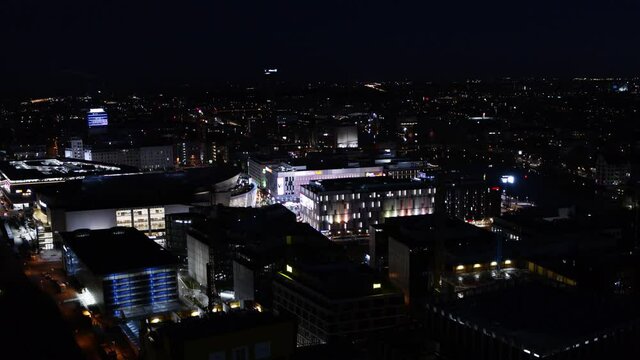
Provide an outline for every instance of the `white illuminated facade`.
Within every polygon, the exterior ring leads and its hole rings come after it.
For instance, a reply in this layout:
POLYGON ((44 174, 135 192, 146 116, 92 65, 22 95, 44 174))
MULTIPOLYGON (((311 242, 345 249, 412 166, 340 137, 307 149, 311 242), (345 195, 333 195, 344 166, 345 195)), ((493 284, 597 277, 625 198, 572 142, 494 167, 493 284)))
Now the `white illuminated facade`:
POLYGON ((269 167, 265 168, 266 187, 272 197, 279 201, 298 201, 302 185, 308 185, 311 181, 320 180, 383 176, 384 172, 384 166, 357 167, 333 169, 307 170, 305 166, 296 167, 285 164, 279 166, 269 167))
POLYGON ((302 187, 300 198, 302 221, 309 223, 315 229, 334 236, 345 236, 363 234, 367 233, 370 225, 383 223, 385 218, 394 217, 430 214, 434 211, 436 191, 435 186, 426 181, 398 180, 383 178, 360 178, 329 181, 318 181, 302 187))

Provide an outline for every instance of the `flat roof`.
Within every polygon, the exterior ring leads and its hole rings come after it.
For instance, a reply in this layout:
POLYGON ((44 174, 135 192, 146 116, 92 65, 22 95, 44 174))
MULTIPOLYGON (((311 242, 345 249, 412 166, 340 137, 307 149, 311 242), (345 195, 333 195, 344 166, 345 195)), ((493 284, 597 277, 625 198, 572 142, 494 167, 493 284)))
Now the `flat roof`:
POLYGON ((170 267, 178 264, 178 259, 168 251, 139 231, 133 228, 115 227, 110 229, 92 230, 81 229, 71 232, 60 232, 64 245, 69 247, 82 262, 88 267, 91 272, 97 275, 106 275, 156 267, 170 267))
MULTIPOLYGON (((437 239, 441 240, 445 250, 449 255, 460 261, 478 261, 482 260, 493 261, 496 257, 497 241, 494 233, 467 223, 461 220, 449 217, 443 214, 422 215, 387 218, 384 224, 380 226, 388 236, 412 249, 435 246, 437 239)), ((506 248, 502 252, 508 252, 506 248)))
POLYGON ((208 167, 187 169, 182 171, 155 173, 147 173, 125 176, 94 176, 85 178, 81 180, 68 181, 57 186, 51 186, 37 190, 40 199, 50 208, 61 208, 69 211, 146 206, 154 206, 174 204, 188 204, 196 201, 197 194, 211 190, 215 185, 225 181, 230 180, 239 175, 239 171, 232 167, 208 167))
POLYGON ((275 324, 288 322, 294 324, 293 320, 281 315, 276 315, 270 312, 264 312, 241 310, 236 311, 213 313, 203 318, 187 318, 178 323, 170 322, 166 323, 162 323, 155 328, 154 332, 161 337, 166 337, 173 340, 178 340, 185 341, 204 338, 224 334, 229 334, 247 329, 269 326, 275 324))
POLYGON ((385 191, 405 190, 414 189, 422 189, 435 186, 431 182, 423 180, 399 179, 395 179, 384 176, 376 176, 372 177, 365 177, 317 180, 311 182, 307 185, 301 185, 306 188, 315 193, 326 192, 347 191, 356 192, 385 191))
POLYGON ((574 288, 562 288, 535 281, 496 291, 468 297, 443 307, 455 317, 478 326, 521 347, 541 356, 564 350, 576 344, 582 345, 586 341, 592 341, 596 338, 609 334, 617 328, 639 318, 640 311, 632 298, 612 296, 608 298, 578 291, 574 288))
POLYGON ((88 176, 97 175, 112 175, 137 173, 140 171, 133 167, 107 164, 95 162, 74 159, 52 158, 45 158, 41 159, 34 159, 10 161, 0 161, 0 175, 12 184, 31 183, 42 183, 71 180, 72 179, 82 179, 88 176))
POLYGON ((330 299, 345 299, 371 296, 396 294, 401 295, 401 292, 388 282, 384 277, 377 274, 374 270, 363 264, 358 264, 342 261, 343 262, 319 264, 297 264, 293 263, 289 265, 292 271, 284 271, 279 273, 278 280, 284 283, 289 282, 296 282, 330 299), (381 286, 374 289, 374 284, 378 284, 381 286))

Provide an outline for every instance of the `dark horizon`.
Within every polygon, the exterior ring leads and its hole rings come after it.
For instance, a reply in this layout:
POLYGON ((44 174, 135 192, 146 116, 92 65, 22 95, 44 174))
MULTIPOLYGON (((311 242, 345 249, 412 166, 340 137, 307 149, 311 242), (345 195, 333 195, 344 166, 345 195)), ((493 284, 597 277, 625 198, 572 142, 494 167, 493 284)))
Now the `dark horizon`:
POLYGON ((640 50, 634 45, 640 32, 634 24, 640 9, 636 2, 620 1, 614 6, 600 1, 515 3, 500 2, 489 4, 466 1, 444 4, 409 3, 386 5, 379 1, 341 3, 324 1, 322 5, 289 2, 269 3, 256 1, 219 5, 188 1, 173 5, 167 0, 132 4, 70 1, 64 8, 57 3, 14 0, 5 5, 0 20, 4 54, 0 61, 2 81, 0 94, 12 94, 82 92, 95 89, 128 90, 179 86, 186 83, 208 86, 229 82, 248 83, 259 80, 264 68, 280 68, 280 80, 298 82, 314 81, 433 80, 438 81, 470 78, 529 77, 636 76, 640 50))

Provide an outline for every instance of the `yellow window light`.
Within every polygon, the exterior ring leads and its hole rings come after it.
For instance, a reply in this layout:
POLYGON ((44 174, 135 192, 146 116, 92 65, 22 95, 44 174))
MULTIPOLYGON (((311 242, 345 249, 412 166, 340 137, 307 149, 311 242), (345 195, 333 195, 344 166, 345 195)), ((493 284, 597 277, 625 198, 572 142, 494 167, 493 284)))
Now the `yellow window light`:
POLYGON ((156 324, 161 322, 161 319, 159 318, 153 318, 151 321, 152 324, 156 324))
POLYGON ((464 265, 458 265, 456 268, 456 270, 463 270, 465 269, 464 265))
POLYGON ((373 283, 373 289, 380 289, 381 287, 381 283, 373 283))
POLYGON ((481 268, 481 264, 476 263, 476 264, 473 265, 473 268, 476 269, 481 268))
POLYGON ((292 273, 293 271, 293 270, 292 266, 288 265, 286 265, 286 270, 288 273, 292 273))

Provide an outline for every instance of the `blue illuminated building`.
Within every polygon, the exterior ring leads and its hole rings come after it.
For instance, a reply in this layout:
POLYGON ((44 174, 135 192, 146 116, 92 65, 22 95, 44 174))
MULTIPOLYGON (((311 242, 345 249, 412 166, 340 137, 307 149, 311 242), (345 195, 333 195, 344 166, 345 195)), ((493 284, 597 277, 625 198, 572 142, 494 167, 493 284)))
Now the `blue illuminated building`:
POLYGON ((97 230, 81 230, 59 233, 63 244, 64 264, 68 275, 73 276, 86 288, 81 298, 85 302, 94 302, 101 310, 107 314, 130 319, 179 309, 177 285, 177 267, 178 259, 139 231, 133 228, 116 227, 111 229, 97 230))

